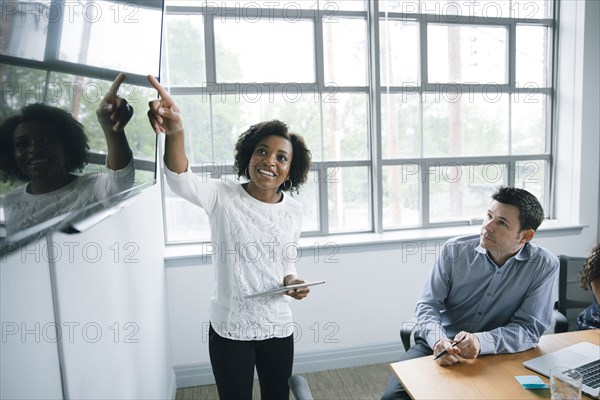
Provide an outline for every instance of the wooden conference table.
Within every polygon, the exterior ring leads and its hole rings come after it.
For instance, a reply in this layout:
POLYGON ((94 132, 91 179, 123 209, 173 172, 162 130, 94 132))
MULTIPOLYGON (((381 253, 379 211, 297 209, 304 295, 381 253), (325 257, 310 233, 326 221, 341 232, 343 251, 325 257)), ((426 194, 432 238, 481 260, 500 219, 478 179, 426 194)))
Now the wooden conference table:
MULTIPOLYGON (((429 356, 410 360, 393 363, 391 367, 413 399, 417 400, 476 399, 509 399, 513 400, 528 399, 550 399, 550 389, 527 390, 523 388, 513 376, 538 374, 524 367, 522 362, 582 341, 600 344, 600 329, 595 329, 542 336, 539 345, 532 349, 519 353, 494 355, 483 355, 473 360, 465 360, 451 366, 442 367, 429 356)), ((544 382, 548 384, 548 378, 539 375, 544 382)), ((583 398, 590 398, 584 395, 583 398)))

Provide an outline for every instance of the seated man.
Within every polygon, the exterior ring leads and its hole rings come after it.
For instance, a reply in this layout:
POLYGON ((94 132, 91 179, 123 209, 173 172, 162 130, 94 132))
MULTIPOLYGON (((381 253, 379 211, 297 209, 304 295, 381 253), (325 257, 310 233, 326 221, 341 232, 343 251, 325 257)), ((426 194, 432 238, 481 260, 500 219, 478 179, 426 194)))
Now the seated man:
MULTIPOLYGON (((445 352, 437 361, 440 365, 449 365, 459 362, 461 357, 471 359, 481 355, 520 352, 536 346, 542 333, 551 326, 553 307, 556 300, 555 286, 558 278, 559 265, 558 258, 542 247, 530 242, 544 217, 542 206, 532 194, 522 189, 502 187, 494 194, 479 235, 451 239, 443 247, 416 305, 418 324, 414 345, 401 357, 400 361, 445 352)), ((392 374, 382 400, 410 398, 396 377, 392 374)))

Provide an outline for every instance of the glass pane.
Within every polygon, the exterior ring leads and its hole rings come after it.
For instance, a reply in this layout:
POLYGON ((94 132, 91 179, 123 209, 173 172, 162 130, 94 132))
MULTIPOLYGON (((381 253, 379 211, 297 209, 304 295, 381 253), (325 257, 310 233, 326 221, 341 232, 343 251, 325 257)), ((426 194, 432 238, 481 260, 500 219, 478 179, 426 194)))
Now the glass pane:
POLYGON ((284 20, 246 21, 231 17, 225 20, 221 19, 215 20, 216 61, 217 81, 222 82, 315 82, 313 21, 302 21, 288 22, 284 20))
POLYGON ((320 134, 319 104, 315 102, 312 94, 304 95, 300 92, 274 93, 266 93, 262 92, 252 93, 248 92, 230 95, 212 95, 214 138, 214 162, 224 162, 233 163, 234 147, 240 134, 244 132, 252 125, 262 121, 278 119, 286 123, 290 131, 297 133, 303 136, 309 149, 313 152, 313 160, 317 160, 314 156, 319 154, 320 134))
POLYGON ((427 45, 428 63, 428 82, 475 83, 507 83, 507 31, 505 27, 473 26, 454 26, 435 24, 430 24, 427 29, 428 35, 427 45))
POLYGON ((522 188, 535 195, 544 207, 547 215, 548 215, 548 211, 546 207, 546 198, 545 194, 546 178, 546 162, 542 160, 536 160, 534 161, 522 161, 516 163, 515 172, 515 187, 522 188))
MULTIPOLYGON (((213 163, 213 146, 211 133, 210 114, 210 104, 208 96, 196 95, 192 95, 186 96, 183 95, 179 96, 173 96, 181 111, 182 118, 185 128, 185 136, 186 152, 189 158, 190 165, 203 165, 207 163, 213 163)), ((233 147, 229 147, 229 162, 233 163, 233 147)))
MULTIPOLYGON (((96 117, 96 110, 112 82, 67 74, 51 73, 47 91, 46 104, 61 108, 70 112, 74 118, 83 124, 88 138, 88 142, 91 152, 105 154, 107 150, 105 137, 96 117)), ((127 138, 135 159, 145 159, 155 161, 156 137, 148 122, 148 118, 146 113, 149 101, 156 98, 156 90, 122 83, 118 95, 127 100, 134 110, 134 115, 125 128, 127 138)))
POLYGON ((396 20, 382 20, 380 26, 380 74, 382 86, 415 86, 419 84, 419 44, 418 25, 414 22, 407 22, 396 20))
POLYGON ((365 11, 367 6, 367 0, 320 0, 319 3, 320 8, 325 11, 335 11, 339 10, 346 11, 365 11))
POLYGON ((383 225, 384 229, 416 226, 420 225, 420 168, 418 164, 408 164, 396 166, 384 166, 382 170, 383 176, 383 225))
POLYGON ((318 176, 317 171, 311 170, 308 175, 307 181, 299 188, 299 195, 295 192, 291 193, 293 198, 299 201, 303 207, 303 217, 302 232, 314 232, 319 230, 319 199, 318 176))
POLYGON ((325 161, 352 160, 367 160, 369 157, 369 141, 367 125, 367 96, 364 94, 357 94, 337 93, 334 98, 323 100, 323 156, 325 161))
POLYGON ((513 154, 537 154, 544 153, 546 149, 546 125, 547 117, 546 113, 547 107, 547 96, 536 94, 522 93, 520 94, 513 94, 511 128, 512 133, 511 142, 513 154))
POLYGON ((206 76, 203 15, 166 15, 165 30, 162 63, 162 79, 169 86, 205 86, 207 81, 206 76))
POLYGON ((429 168, 427 177, 429 181, 430 194, 429 203, 430 222, 434 223, 439 222, 460 221, 483 218, 490 201, 490 197, 500 185, 505 185, 507 179, 505 166, 500 164, 484 164, 480 165, 453 165, 433 167, 429 168))
POLYGON ((46 81, 46 71, 39 70, 15 66, 4 64, 0 64, 0 70, 2 101, 2 107, 0 107, 0 121, 4 121, 9 116, 19 113, 22 107, 30 103, 43 102, 45 79, 46 81))
POLYGON ((160 54, 162 19, 162 9, 152 9, 124 3, 120 3, 98 0, 86 0, 73 3, 63 21, 59 54, 61 60, 139 74, 152 74, 158 77, 160 62, 160 54), (132 51, 132 49, 140 49, 143 44, 143 51, 132 51))
POLYGON ((534 26, 524 26, 518 25, 516 31, 516 82, 519 87, 544 87, 548 86, 549 79, 547 71, 548 59, 547 60, 549 43, 548 29, 544 27, 534 26))
POLYGON ((419 7, 421 13, 440 15, 448 17, 460 16, 477 17, 484 17, 489 19, 489 22, 493 22, 500 18, 508 18, 510 15, 510 1, 506 0, 484 0, 470 1, 442 0, 421 0, 419 7))
POLYGON ((553 14, 552 8, 555 0, 512 0, 511 5, 512 17, 519 19, 536 19, 551 18, 553 14))
POLYGON ((369 175, 369 169, 366 167, 347 167, 345 168, 333 167, 327 170, 328 187, 329 231, 333 233, 337 232, 358 231, 366 231, 371 229, 370 218, 370 195, 371 191, 369 175))
POLYGON ((487 93, 453 93, 449 91, 437 93, 428 93, 424 95, 423 118, 424 152, 425 156, 453 156, 470 155, 474 156, 491 155, 505 155, 509 152, 508 139, 508 107, 509 95, 495 91, 492 85, 487 93))
POLYGON ((366 30, 366 21, 362 19, 345 19, 337 18, 331 21, 324 20, 323 25, 323 42, 325 81, 326 84, 333 84, 337 86, 362 86, 366 85, 367 74, 366 71, 367 51, 366 30))
MULTIPOLYGON (((244 16, 244 10, 250 10, 254 11, 260 8, 265 9, 265 16, 267 18, 269 10, 276 9, 282 9, 292 11, 298 9, 309 9, 316 10, 318 6, 318 0, 278 0, 274 1, 266 0, 216 0, 210 1, 210 0, 206 2, 209 11, 213 8, 224 7, 236 9, 244 16)), ((168 5, 189 5, 190 0, 166 0, 168 5)))
POLYGON ((43 61, 45 52, 48 24, 50 20, 57 18, 56 11, 51 13, 50 0, 23 1, 18 1, 2 2, 1 8, 2 8, 1 14, 2 20, 0 26, 0 54, 34 60, 43 61))
POLYGON ((420 95, 411 93, 403 93, 399 94, 383 94, 381 97, 381 109, 382 116, 381 120, 382 132, 382 151, 384 159, 390 159, 408 157, 419 157, 421 153, 420 104, 420 95))

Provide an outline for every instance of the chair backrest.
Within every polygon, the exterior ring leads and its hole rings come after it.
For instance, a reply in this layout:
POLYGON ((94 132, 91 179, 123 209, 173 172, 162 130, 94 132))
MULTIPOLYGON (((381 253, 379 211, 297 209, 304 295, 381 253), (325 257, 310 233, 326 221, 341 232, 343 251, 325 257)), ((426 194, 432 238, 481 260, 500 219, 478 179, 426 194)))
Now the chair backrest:
POLYGON ((593 300, 593 295, 592 291, 587 291, 580 287, 579 282, 579 272, 587 259, 583 257, 573 257, 565 255, 559 255, 560 266, 558 292, 558 311, 563 314, 567 318, 569 326, 568 331, 575 330, 575 322, 577 317, 580 312, 591 304, 593 300))
POLYGON ((312 393, 308 384, 306 380, 303 376, 299 375, 292 375, 288 380, 289 387, 293 395, 296 400, 314 400, 312 393))

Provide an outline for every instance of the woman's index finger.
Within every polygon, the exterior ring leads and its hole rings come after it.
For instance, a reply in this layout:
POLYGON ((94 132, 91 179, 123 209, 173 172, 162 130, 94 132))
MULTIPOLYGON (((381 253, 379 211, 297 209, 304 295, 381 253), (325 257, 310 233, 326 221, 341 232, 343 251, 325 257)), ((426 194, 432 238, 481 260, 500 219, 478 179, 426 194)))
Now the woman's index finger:
POLYGON ((117 93, 126 76, 124 72, 120 72, 113 82, 108 90, 106 95, 105 98, 109 97, 110 96, 116 96, 117 93))
POLYGON ((167 91, 158 81, 154 76, 148 74, 147 78, 148 80, 152 85, 158 92, 160 97, 163 99, 167 100, 172 101, 172 99, 170 95, 167 91))

